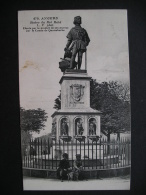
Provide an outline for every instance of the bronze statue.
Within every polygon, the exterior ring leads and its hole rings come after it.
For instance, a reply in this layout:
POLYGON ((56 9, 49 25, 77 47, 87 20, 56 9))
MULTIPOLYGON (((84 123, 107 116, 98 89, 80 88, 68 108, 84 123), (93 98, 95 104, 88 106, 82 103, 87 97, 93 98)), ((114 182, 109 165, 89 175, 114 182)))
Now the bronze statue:
POLYGON ((70 51, 72 52, 70 62, 70 67, 67 67, 71 69, 75 68, 76 63, 75 60, 77 53, 78 55, 78 69, 80 69, 81 68, 82 60, 83 53, 86 51, 86 47, 87 47, 90 41, 89 37, 85 29, 81 27, 81 22, 82 24, 81 18, 80 16, 76 16, 73 23, 75 24, 75 28, 74 26, 69 32, 67 36, 68 40, 68 41, 64 50, 66 54, 69 50, 70 51))

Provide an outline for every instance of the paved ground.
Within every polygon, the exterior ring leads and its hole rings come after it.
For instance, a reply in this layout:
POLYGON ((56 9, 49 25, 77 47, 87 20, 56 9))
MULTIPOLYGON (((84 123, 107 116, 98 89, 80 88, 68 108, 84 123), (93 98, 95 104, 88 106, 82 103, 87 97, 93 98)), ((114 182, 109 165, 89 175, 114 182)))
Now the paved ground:
POLYGON ((37 178, 24 177, 23 182, 24 191, 25 190, 66 190, 130 190, 130 176, 126 176, 122 177, 107 178, 101 179, 91 179, 87 181, 66 181, 62 182, 56 179, 37 178))

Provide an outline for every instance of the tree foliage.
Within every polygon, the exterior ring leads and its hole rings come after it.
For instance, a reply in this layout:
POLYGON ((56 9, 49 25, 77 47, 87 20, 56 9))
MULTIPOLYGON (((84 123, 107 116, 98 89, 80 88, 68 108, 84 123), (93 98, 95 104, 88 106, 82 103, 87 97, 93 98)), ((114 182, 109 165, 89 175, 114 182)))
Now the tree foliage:
POLYGON ((32 135, 28 132, 30 131, 23 131, 22 129, 21 134, 21 143, 27 145, 30 140, 32 137, 32 135))
POLYGON ((39 133, 40 131, 40 130, 44 129, 45 125, 45 121, 46 122, 48 117, 46 112, 44 112, 46 111, 39 108, 35 110, 36 109, 32 109, 26 110, 25 109, 21 107, 20 110, 20 123, 21 131, 30 132, 35 132, 39 133))
POLYGON ((97 83, 96 80, 92 80, 90 84, 90 104, 93 109, 99 110, 102 112, 101 121, 101 130, 105 135, 110 136, 111 133, 117 133, 123 131, 130 131, 130 93, 129 88, 127 84, 123 84, 116 81, 97 83))
POLYGON ((54 101, 55 103, 53 108, 55 108, 57 110, 61 109, 61 90, 60 93, 56 99, 54 101))

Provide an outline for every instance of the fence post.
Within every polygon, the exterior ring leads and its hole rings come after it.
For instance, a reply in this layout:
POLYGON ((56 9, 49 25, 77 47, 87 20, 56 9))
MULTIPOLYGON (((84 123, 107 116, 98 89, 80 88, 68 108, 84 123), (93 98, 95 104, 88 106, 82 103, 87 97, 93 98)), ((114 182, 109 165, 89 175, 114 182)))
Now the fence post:
POLYGON ((106 167, 108 168, 109 159, 108 158, 108 140, 106 138, 106 148, 107 156, 106 154, 107 158, 107 163, 106 167))
POLYGON ((129 164, 129 140, 128 142, 128 166, 129 164))
POLYGON ((96 140, 96 170, 97 168, 97 138, 96 140))
POLYGON ((124 140, 123 145, 123 168, 125 165, 125 138, 123 138, 123 142, 124 140))
POLYGON ((114 152, 115 160, 116 162, 115 161, 116 167, 117 169, 117 146, 116 137, 114 140, 114 152))
POLYGON ((22 145, 21 154, 23 162, 22 160, 23 163, 24 168, 25 166, 25 162, 26 152, 25 145, 22 145))
POLYGON ((124 154, 123 156, 124 153, 123 148, 123 144, 124 142, 122 137, 122 167, 124 164, 123 160, 124 158, 124 154))
POLYGON ((72 170, 73 168, 73 138, 71 141, 72 154, 72 170))
POLYGON ((93 138, 92 140, 92 170, 93 168, 93 138))
POLYGON ((126 166, 126 138, 124 138, 124 166, 126 166))
POLYGON ((118 160, 118 164, 119 164, 119 155, 118 154, 117 148, 120 146, 118 145, 119 141, 116 141, 116 138, 113 139, 113 145, 112 145, 112 149, 113 149, 112 156, 113 156, 113 167, 116 167, 116 168, 119 166, 117 165, 117 160, 118 160), (118 142, 118 143, 117 143, 118 142), (118 156, 118 157, 117 157, 118 156))
POLYGON ((127 140, 125 136, 125 167, 127 163, 126 164, 127 154, 127 140))
MULTIPOLYGON (((37 162, 37 146, 36 139, 34 140, 35 150, 35 166, 37 162)), ((37 167, 36 165, 35 168, 37 167)))
POLYGON ((103 170, 104 168, 104 137, 103 139, 103 170))
POLYGON ((26 168, 28 165, 28 148, 26 148, 26 162, 25 160, 26 164, 26 168))
POLYGON ((110 155, 110 134, 108 134, 107 137, 107 144, 108 142, 107 147, 107 154, 110 155))
POLYGON ((115 167, 117 163, 115 162, 117 162, 116 158, 117 160, 116 151, 116 138, 114 138, 113 141, 112 151, 113 163, 113 167, 115 167))
POLYGON ((47 142, 48 140, 48 168, 50 168, 50 164, 49 159, 50 151, 49 138, 48 138, 47 142))
POLYGON ((42 166, 41 167, 43 168, 43 163, 42 150, 42 137, 41 139, 41 164, 42 166))
MULTIPOLYGON (((52 145, 52 170, 53 168, 53 144, 52 145)), ((53 141, 51 142, 53 143, 53 141)))
POLYGON ((100 139, 100 144, 99 153, 99 157, 100 161, 99 159, 100 166, 100 170, 101 168, 101 137, 100 139))
POLYGON ((119 161, 118 150, 118 146, 119 148, 118 143, 120 142, 115 139, 116 149, 116 158, 118 162, 116 162, 116 168, 118 168, 119 161))
POLYGON ((60 138, 58 141, 59 152, 59 156, 58 159, 61 160, 61 155, 60 142, 60 138))
POLYGON ((85 168, 85 138, 84 140, 84 170, 85 168))
POLYGON ((77 138, 76 140, 76 155, 77 153, 77 138))
POLYGON ((46 138, 44 141, 44 147, 45 149, 44 150, 45 154, 44 152, 45 158, 45 170, 46 168, 46 152, 47 154, 46 147, 46 138))
POLYGON ((81 154, 81 139, 80 141, 80 156, 81 154))
POLYGON ((89 138, 88 140, 88 170, 89 168, 89 138))
POLYGON ((35 153, 34 140, 32 140, 33 150, 33 169, 34 167, 34 161, 35 153))
POLYGON ((54 155, 56 164, 56 170, 57 168, 57 158, 56 145, 56 137, 55 140, 55 157, 54 155))
POLYGON ((111 140, 110 142, 108 141, 109 146, 109 150, 110 160, 110 169, 111 167, 111 151, 112 145, 113 147, 111 140))
POLYGON ((28 164, 31 169, 31 155, 32 151, 31 146, 31 138, 30 141, 30 146, 29 159, 29 164, 28 164))
POLYGON ((129 141, 129 159, 131 165, 131 143, 129 141))
POLYGON ((39 163, 39 137, 38 140, 38 168, 40 168, 39 163))
POLYGON ((120 138, 117 143, 118 143, 118 168, 119 166, 120 154, 120 138))
POLYGON ((105 139, 105 154, 107 157, 107 148, 106 141, 106 137, 105 139))

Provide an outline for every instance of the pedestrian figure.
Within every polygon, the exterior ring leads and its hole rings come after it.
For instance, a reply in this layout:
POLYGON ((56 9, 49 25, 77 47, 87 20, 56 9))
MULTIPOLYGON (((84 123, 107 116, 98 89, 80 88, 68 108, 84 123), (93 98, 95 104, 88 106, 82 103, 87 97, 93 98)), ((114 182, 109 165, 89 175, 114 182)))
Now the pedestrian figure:
POLYGON ((78 180, 76 181, 81 180, 83 179, 83 173, 82 172, 83 168, 81 159, 81 155, 80 154, 76 154, 76 159, 73 164, 74 179, 74 180, 78 180))
POLYGON ((70 166, 68 159, 68 154, 66 153, 63 154, 63 159, 60 161, 59 166, 57 170, 57 175, 60 180, 61 178, 62 183, 64 179, 68 179, 68 176, 67 175, 69 170, 71 169, 70 166))

